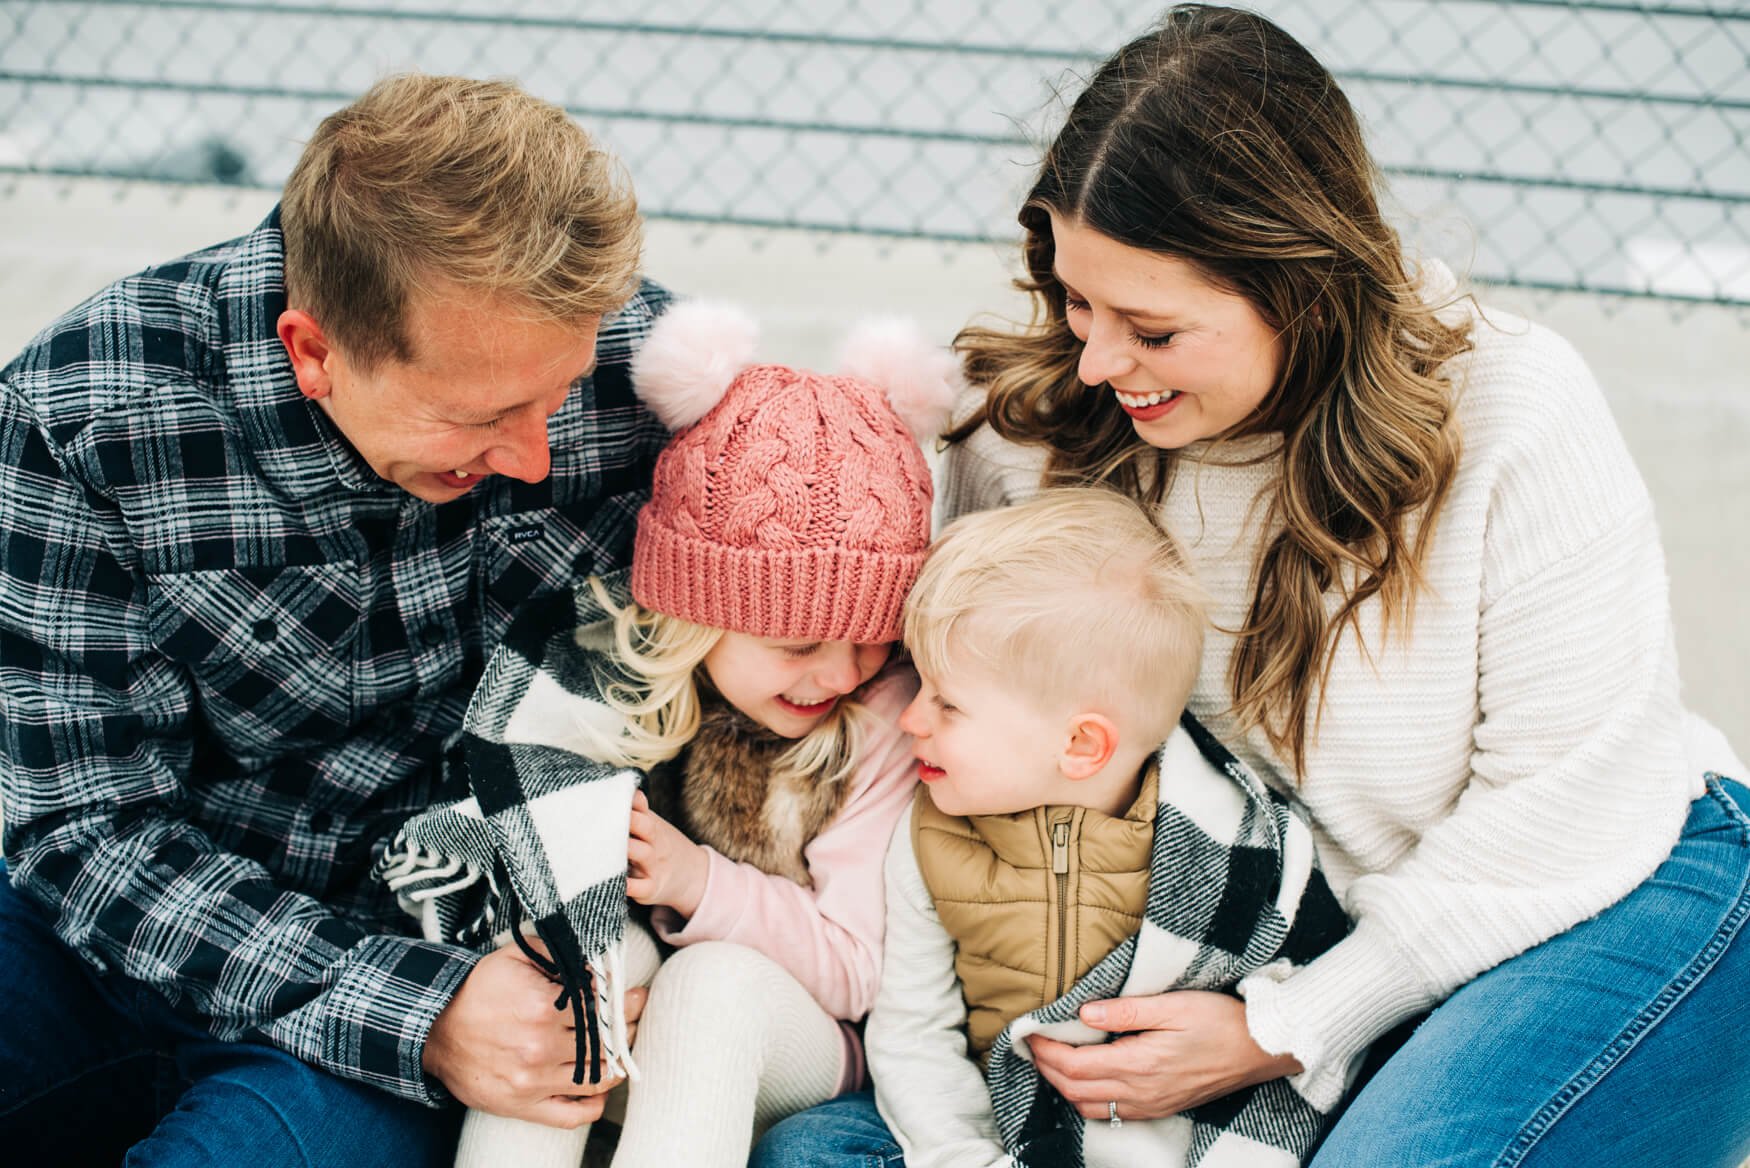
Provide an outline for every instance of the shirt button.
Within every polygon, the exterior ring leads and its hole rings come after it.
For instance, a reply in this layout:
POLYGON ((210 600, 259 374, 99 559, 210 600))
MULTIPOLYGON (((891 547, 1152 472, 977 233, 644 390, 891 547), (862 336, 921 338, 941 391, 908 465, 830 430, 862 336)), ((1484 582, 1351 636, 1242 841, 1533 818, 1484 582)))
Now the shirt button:
POLYGON ((442 624, 432 623, 422 627, 418 634, 420 643, 427 649, 436 649, 446 641, 446 634, 442 624))
POLYGON ((274 640, 277 636, 278 630, 277 625, 272 619, 259 619, 252 625, 252 635, 259 641, 266 642, 274 640))
POLYGON ((331 814, 324 810, 316 810, 309 816, 309 830, 316 835, 326 834, 332 826, 333 819, 331 814))

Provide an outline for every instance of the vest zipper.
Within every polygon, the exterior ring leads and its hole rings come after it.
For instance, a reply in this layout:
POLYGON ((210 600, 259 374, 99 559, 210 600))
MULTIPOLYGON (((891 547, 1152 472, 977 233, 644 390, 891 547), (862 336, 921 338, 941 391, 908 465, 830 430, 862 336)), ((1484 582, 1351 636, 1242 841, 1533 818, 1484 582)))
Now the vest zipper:
POLYGON ((1052 824, 1052 870, 1056 877, 1057 895, 1057 926, 1058 948, 1056 968, 1056 991, 1052 1000, 1063 997, 1067 960, 1067 940, 1068 894, 1070 863, 1069 851, 1071 824, 1067 819, 1052 824))

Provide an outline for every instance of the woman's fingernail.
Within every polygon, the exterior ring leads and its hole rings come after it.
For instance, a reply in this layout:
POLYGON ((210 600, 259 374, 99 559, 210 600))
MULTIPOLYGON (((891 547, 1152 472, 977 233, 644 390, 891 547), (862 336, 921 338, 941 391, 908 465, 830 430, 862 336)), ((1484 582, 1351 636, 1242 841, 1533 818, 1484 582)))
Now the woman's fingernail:
POLYGON ((1082 1019, 1089 1024, 1098 1025, 1106 1022, 1106 1008, 1104 1004, 1098 1003, 1093 1003, 1084 1006, 1081 1011, 1082 1019))

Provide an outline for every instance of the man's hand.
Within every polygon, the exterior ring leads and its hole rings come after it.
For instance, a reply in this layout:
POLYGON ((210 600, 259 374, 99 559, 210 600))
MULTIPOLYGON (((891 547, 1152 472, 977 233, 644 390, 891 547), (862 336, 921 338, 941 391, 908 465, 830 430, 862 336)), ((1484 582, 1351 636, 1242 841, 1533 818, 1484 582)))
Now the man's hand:
POLYGON ((627 896, 642 905, 669 905, 683 917, 692 917, 703 895, 707 879, 709 861, 705 850, 652 810, 644 793, 635 792, 632 808, 628 844, 627 896))
POLYGON ((1088 1003, 1080 1009, 1081 1022, 1121 1036, 1108 1043, 1076 1047, 1035 1035, 1027 1039, 1040 1072, 1085 1119, 1107 1120, 1109 1103, 1115 1102, 1121 1119, 1153 1119, 1167 1117, 1252 1084, 1301 1072, 1302 1066, 1292 1055, 1271 1056, 1256 1045, 1246 1026, 1244 1002, 1229 995, 1195 990, 1088 1003))
MULTIPOLYGON (((465 1105, 492 1113, 569 1129, 595 1121, 602 1113, 606 1094, 619 1080, 577 1084, 571 1081, 577 1052, 571 1012, 554 1008, 559 989, 513 944, 484 956, 434 1022, 424 1047, 423 1066, 465 1105)), ((633 988, 624 1000, 628 1020, 635 1022, 643 1009, 648 991, 633 988)), ((540 949, 540 941, 530 938, 530 944, 540 949)))

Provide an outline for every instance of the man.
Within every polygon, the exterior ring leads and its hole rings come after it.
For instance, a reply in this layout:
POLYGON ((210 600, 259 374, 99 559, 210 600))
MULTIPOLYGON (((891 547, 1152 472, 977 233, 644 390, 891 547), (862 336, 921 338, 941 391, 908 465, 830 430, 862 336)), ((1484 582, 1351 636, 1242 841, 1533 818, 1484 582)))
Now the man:
POLYGON ((636 276, 641 237, 634 199, 612 160, 559 110, 507 84, 408 75, 389 79, 320 125, 268 221, 247 236, 120 281, 53 324, 0 374, 0 767, 7 882, 0 881, 0 1148, 31 1163, 115 1163, 128 1145, 147 1139, 153 1163, 447 1164, 456 1120, 447 1100, 567 1127, 595 1119, 601 1102, 572 1084, 573 1034, 549 983, 515 947, 485 957, 419 940, 369 870, 384 838, 414 811, 467 792, 444 762, 485 658, 519 605, 624 562, 654 457, 667 435, 633 398, 626 365, 667 294, 636 276))

